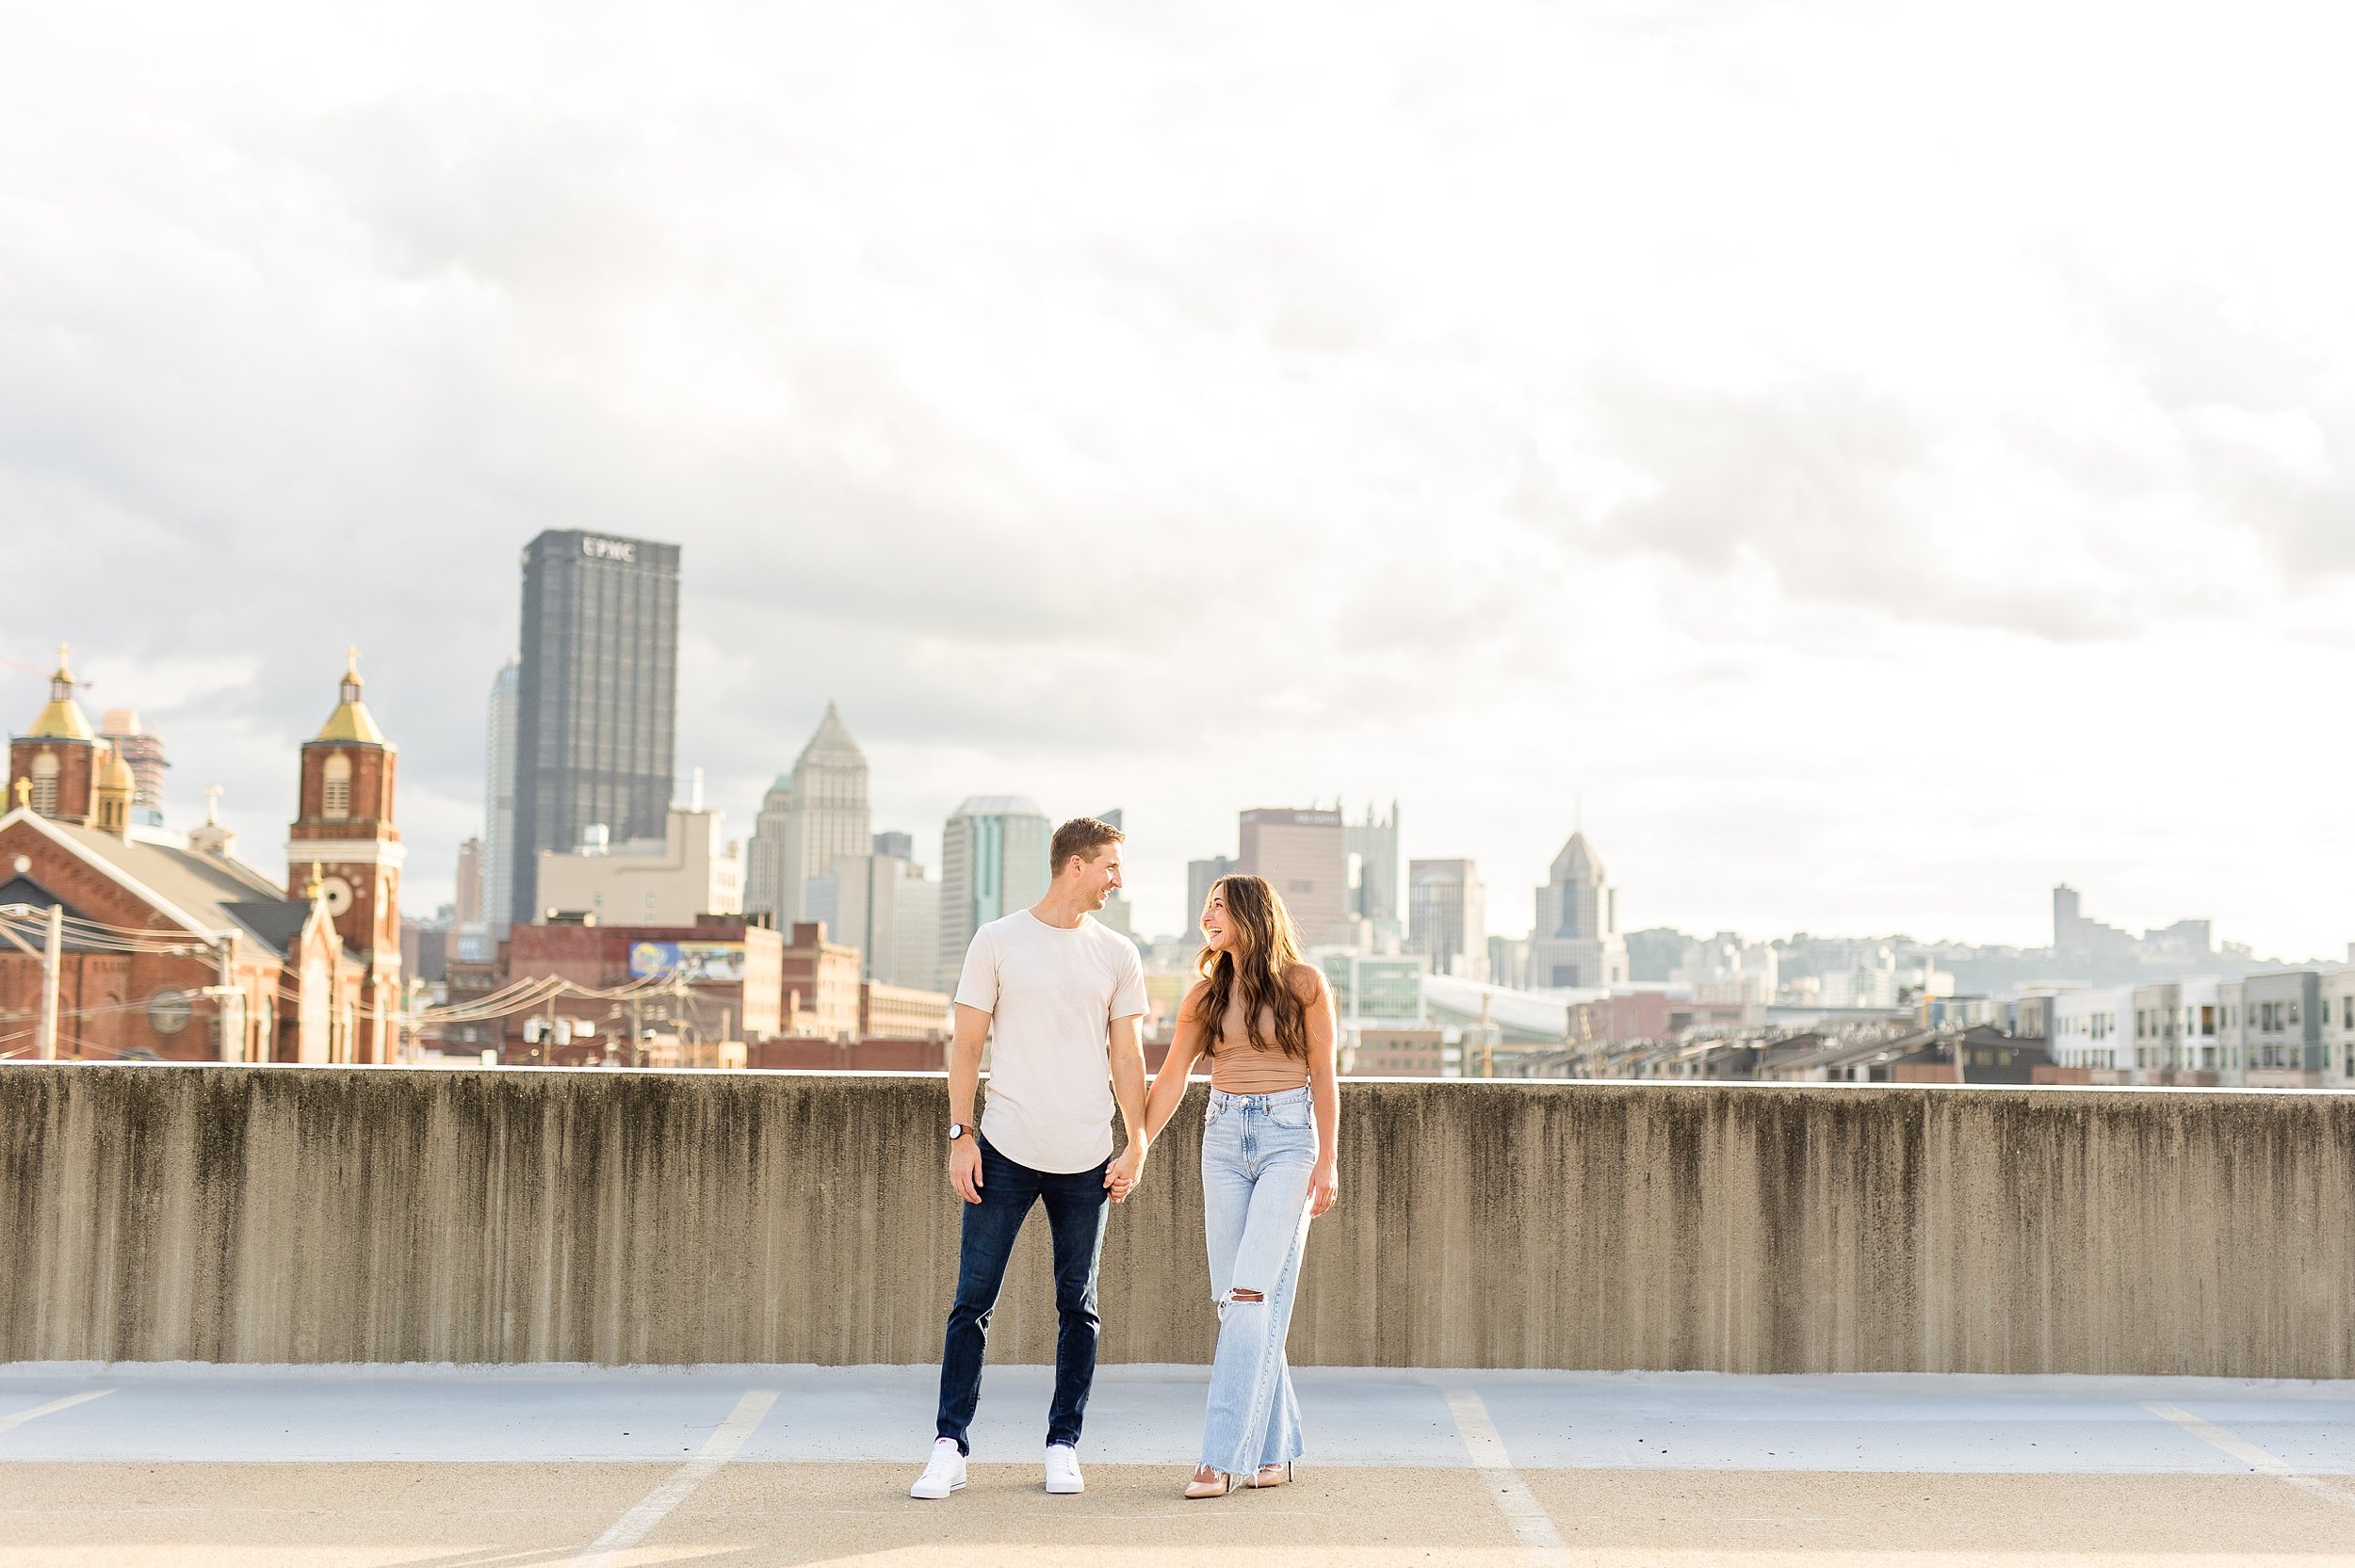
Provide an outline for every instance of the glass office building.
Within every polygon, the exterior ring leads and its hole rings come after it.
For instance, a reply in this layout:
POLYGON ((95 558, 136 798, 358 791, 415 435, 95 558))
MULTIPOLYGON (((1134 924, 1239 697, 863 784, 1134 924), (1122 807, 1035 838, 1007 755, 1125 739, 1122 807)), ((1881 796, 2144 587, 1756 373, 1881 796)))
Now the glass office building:
POLYGON ((516 690, 514 811, 512 919, 526 924, 536 916, 538 855, 542 850, 577 849, 590 825, 603 824, 612 842, 661 837, 674 789, 679 545, 573 530, 550 530, 536 537, 524 550, 520 659, 516 690))

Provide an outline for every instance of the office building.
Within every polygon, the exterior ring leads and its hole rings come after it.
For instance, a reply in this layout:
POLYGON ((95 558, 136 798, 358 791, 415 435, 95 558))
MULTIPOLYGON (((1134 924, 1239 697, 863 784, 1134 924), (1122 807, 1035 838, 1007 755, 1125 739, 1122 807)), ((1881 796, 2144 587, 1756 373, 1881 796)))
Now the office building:
POLYGON ((1536 913, 1529 958, 1529 984, 1539 989, 1594 988, 1627 983, 1629 956, 1619 929, 1616 895, 1583 831, 1573 834, 1552 863, 1549 883, 1536 890, 1536 913))
POLYGON ((2242 981, 2243 1038, 2247 1062, 2246 1086, 2255 1088, 2318 1088, 2326 1065, 2321 1000, 2321 974, 2313 970, 2250 975, 2242 981))
POLYGON ((871 854, 873 840, 868 800, 869 767, 831 702, 819 724, 788 774, 777 778, 764 799, 751 848, 747 908, 773 915, 780 929, 824 913, 811 907, 811 881, 831 877, 836 859, 871 854))
POLYGON ((1400 896, 1400 846, 1398 803, 1391 801, 1387 818, 1377 818, 1371 803, 1367 808, 1364 822, 1348 824, 1344 830, 1344 849, 1348 857, 1349 912, 1372 924, 1377 934, 1402 931, 1405 915, 1400 896))
POLYGON ((1232 858, 1221 856, 1188 862, 1188 904, 1184 912, 1185 930, 1184 940, 1190 946, 1199 942, 1198 922, 1211 888, 1218 880, 1233 873, 1238 866, 1232 858))
POLYGON ((524 549, 520 661, 517 686, 513 881, 508 916, 528 923, 544 904, 534 884, 541 853, 574 849, 589 827, 602 824, 618 842, 660 838, 674 793, 680 549, 677 545, 569 530, 549 530, 524 549))
POLYGON ((912 835, 903 832, 886 831, 872 834, 871 853, 893 857, 909 862, 914 859, 912 835))
POLYGON ((1288 906, 1304 946, 1338 942, 1355 946, 1358 934, 1356 920, 1348 906, 1347 857, 1343 819, 1339 810, 1263 808, 1242 813, 1237 870, 1266 879, 1288 906))
POLYGON ((506 936, 515 901, 514 879, 517 725, 520 660, 511 658, 495 677, 489 697, 487 716, 484 838, 481 894, 483 921, 492 944, 506 936))
POLYGON ((1487 940, 1484 886, 1479 882, 1474 863, 1466 859, 1417 859, 1408 867, 1408 939, 1413 949, 1429 957, 1433 972, 1475 980, 1487 978, 1487 940))
POLYGON ((1324 974, 1334 996, 1338 1018, 1345 1029, 1354 1029, 1370 1021, 1420 1024, 1427 1019, 1422 979, 1431 968, 1426 955, 1367 955, 1331 946, 1317 950, 1314 960, 1324 974))
POLYGON ((458 850, 450 924, 453 929, 478 924, 481 920, 483 882, 483 841, 470 836, 462 842, 458 850))
POLYGON ((785 931, 781 962, 782 981, 781 1031, 784 1035, 848 1043, 860 1037, 863 983, 859 975, 859 954, 851 946, 832 941, 820 922, 798 922, 785 931))
POLYGON ((1049 881, 1048 854, 1052 825, 1035 803, 1017 796, 984 796, 966 799, 945 823, 943 841, 939 949, 942 988, 952 992, 974 932, 983 924, 1033 904, 1044 896, 1049 881))
MULTIPOLYGON (((833 917, 827 928, 833 940, 857 947, 861 954, 861 978, 889 987, 937 990, 941 981, 940 884, 901 855, 880 853, 837 857, 831 871, 833 917)), ((908 834, 875 835, 905 843, 908 834)))

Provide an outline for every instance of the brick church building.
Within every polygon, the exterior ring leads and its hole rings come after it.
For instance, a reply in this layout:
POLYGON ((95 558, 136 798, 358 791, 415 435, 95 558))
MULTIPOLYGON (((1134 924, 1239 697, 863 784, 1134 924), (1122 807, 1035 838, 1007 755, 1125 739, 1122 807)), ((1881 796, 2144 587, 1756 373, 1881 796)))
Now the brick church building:
MULTIPOLYGON (((236 857, 234 837, 214 819, 184 835, 133 822, 130 765, 93 730, 74 696, 75 684, 62 648, 46 706, 9 744, 6 813, 0 816, 0 914, 36 947, 53 908, 63 916, 55 1054, 62 1059, 381 1062, 396 1059, 400 972, 398 880, 403 852, 394 813, 395 752, 365 705, 356 663, 347 666, 333 712, 300 752, 297 812, 285 844, 289 869, 283 884, 236 857)), ((40 1054, 44 981, 41 957, 0 944, 0 1056, 21 1059, 40 1054)))

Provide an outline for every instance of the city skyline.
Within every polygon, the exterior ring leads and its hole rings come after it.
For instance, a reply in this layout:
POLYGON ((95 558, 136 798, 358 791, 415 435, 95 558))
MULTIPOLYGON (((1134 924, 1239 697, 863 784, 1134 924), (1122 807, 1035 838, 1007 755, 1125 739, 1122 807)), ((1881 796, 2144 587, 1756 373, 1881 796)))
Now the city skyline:
MULTIPOLYGON (((738 836, 831 698, 869 754, 877 826, 913 832, 929 865, 944 814, 970 793, 1020 792, 1058 815, 1125 803, 1144 929, 1176 926, 1185 861, 1232 852, 1232 813, 1254 806, 1402 800, 1406 856, 1473 859, 1505 933, 1579 814, 1625 889, 1624 927, 1873 931, 2037 945, 2061 880, 2136 930, 2184 915, 2286 959, 2345 950, 2348 752, 2330 696, 2355 682, 2355 315, 2330 186, 2334 47, 2266 4, 2238 8, 2229 36, 2139 8, 1984 7, 1949 21, 1852 5, 1475 7, 1440 37, 1391 14, 1009 8, 971 26, 900 28, 862 16, 612 12, 608 50, 572 48, 573 19, 415 12, 365 42, 233 3, 196 17, 52 11, 24 19, 0 73, 0 133, 24 149, 0 244, 0 519, 23 600, 0 655, 37 667, 71 640, 100 708, 131 707, 170 746, 167 817, 199 822, 205 784, 251 843, 286 812, 279 756, 304 734, 311 670, 356 641, 402 757, 415 902, 448 899, 456 844, 480 831, 484 685, 516 647, 513 552, 545 527, 681 544, 678 772, 700 765, 738 836)), ((9 672, 0 701, 25 708, 41 675, 9 672)))
MULTIPOLYGON (((1624 929, 1675 929, 1697 936, 1713 931, 1739 931, 1759 942, 1797 936, 1866 940, 1905 936, 1925 943, 1950 942, 2036 950, 2051 947, 2057 919, 2055 898, 2077 892, 2063 882, 2022 891, 2036 912, 2024 935, 1990 937, 1966 929, 1948 929, 1905 921, 1876 928, 1842 928, 1826 923, 1812 925, 1786 920, 1740 925, 1716 917, 1704 907, 1680 917, 1621 919, 1624 929)), ((1230 857, 1224 848, 1208 856, 1166 845, 1144 847, 1132 840, 1128 848, 1129 902, 1148 912, 1136 928, 1139 938, 1182 935, 1192 927, 1188 862, 1230 857), (1151 913, 1155 909, 1168 912, 1166 923, 1151 913)), ((2185 918, 2188 901, 2180 901, 2147 918, 2138 915, 2123 920, 2127 931, 2103 924, 2097 928, 2131 944, 2136 931, 2163 940, 2188 927, 2214 928, 2214 941, 2252 946, 2259 956, 2290 963, 2355 962, 2355 941, 2333 945, 2327 940, 2309 949, 2276 947, 2251 941, 2226 923, 2202 916, 2185 918)), ((465 840, 480 837, 479 828, 449 845, 450 865, 447 872, 435 864, 440 846, 429 844, 413 861, 405 880, 409 888, 406 915, 427 919, 439 905, 456 903, 455 868, 465 850, 465 840)), ((191 806, 186 796, 206 797, 212 787, 192 783, 204 769, 178 768, 184 753, 175 742, 170 748, 175 769, 188 775, 171 786, 163 826, 182 832, 203 821, 216 803, 191 806)), ((941 870, 942 837, 939 828, 926 829, 926 806, 916 806, 912 828, 877 829, 874 838, 906 842, 915 863, 937 882, 941 870)), ((1518 888, 1498 888, 1488 897, 1487 934, 1519 941, 1533 933, 1538 910, 1526 916, 1517 913, 1518 888)), ((1224 811, 1226 842, 1230 848, 1239 840, 1238 820, 1255 811, 1331 815, 1335 808, 1310 800, 1299 808, 1253 807, 1224 811)), ((739 841, 749 863, 751 832, 745 821, 732 813, 725 799, 710 799, 707 803, 723 813, 724 838, 739 841)), ((2093 889, 2101 915, 2116 917, 2126 911, 2115 889, 2103 884, 2093 889)), ((223 800, 219 807, 220 821, 234 832, 250 832, 255 828, 223 800)), ((922 800, 920 793, 892 787, 881 780, 873 798, 922 800)), ((841 722, 828 703, 814 732, 821 735, 841 722)), ((1417 854, 1420 837, 1409 838, 1400 865, 1403 873, 1408 860, 1441 858, 1417 854)), ((1365 813, 1368 795, 1354 808, 1342 798, 1340 820, 1356 823, 1350 812, 1365 813)), ((686 806, 691 786, 684 773, 677 783, 674 803, 686 806)), ((1086 813, 1042 806, 1050 822, 1086 813)), ((1540 889, 1554 868, 1541 860, 1540 889)), ((268 806, 261 813, 260 831, 268 832, 268 806)), ((885 822, 885 809, 876 807, 873 820, 885 822)), ((77 670, 87 667, 79 653, 74 655, 77 670)), ((478 793, 483 761, 477 759, 478 793)), ((149 723, 144 728, 154 736, 159 727, 149 723)), ((805 750, 811 740, 804 734, 800 748, 805 750)), ((372 698, 371 706, 382 709, 385 703, 372 698)), ((756 822, 757 810, 742 814, 756 822)), ((1210 816, 1219 816, 1222 808, 1210 807, 1210 816)), ((418 835, 409 833, 413 848, 418 835)), ((1483 882, 1493 881, 1483 871, 1483 882)))

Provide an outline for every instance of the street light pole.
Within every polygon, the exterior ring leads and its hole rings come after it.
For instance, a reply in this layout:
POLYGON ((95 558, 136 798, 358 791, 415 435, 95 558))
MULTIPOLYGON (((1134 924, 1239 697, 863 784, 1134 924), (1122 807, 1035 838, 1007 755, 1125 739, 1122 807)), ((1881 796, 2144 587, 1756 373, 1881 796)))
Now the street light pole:
POLYGON ((41 1060, 56 1060, 57 1057, 57 1031, 61 965, 62 906, 53 902, 48 912, 43 962, 44 980, 42 1011, 38 1054, 41 1060))

